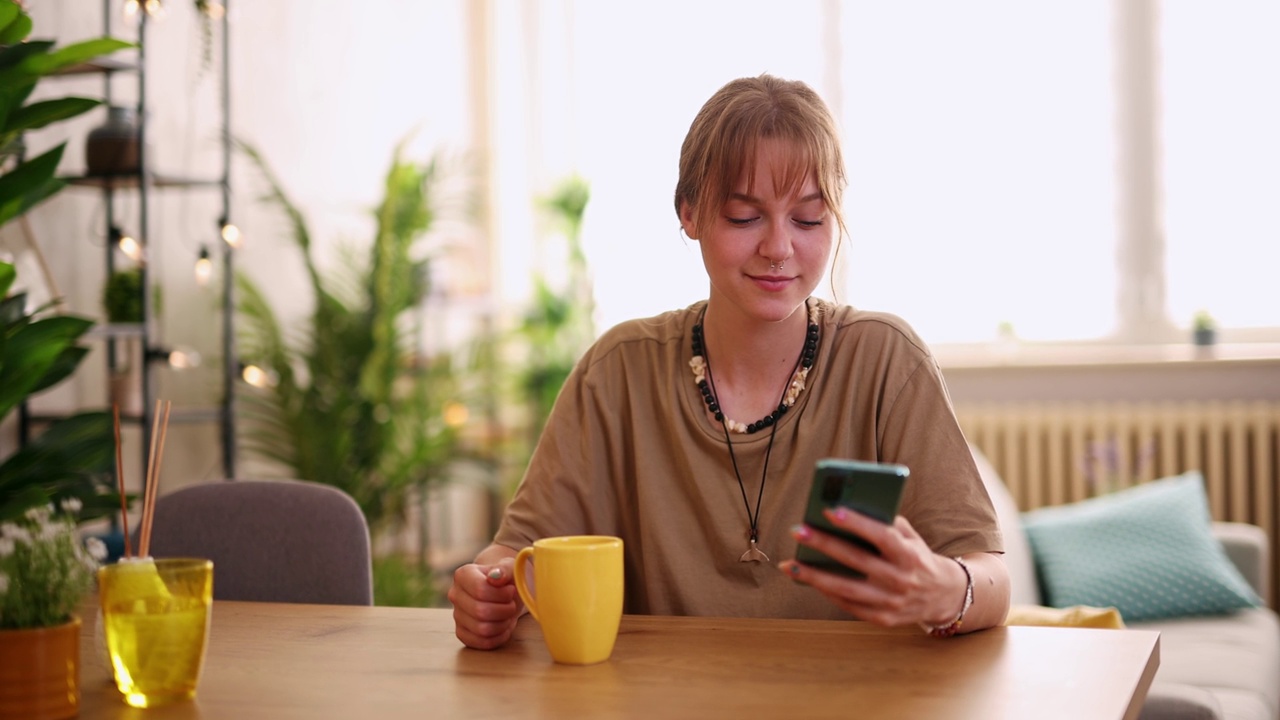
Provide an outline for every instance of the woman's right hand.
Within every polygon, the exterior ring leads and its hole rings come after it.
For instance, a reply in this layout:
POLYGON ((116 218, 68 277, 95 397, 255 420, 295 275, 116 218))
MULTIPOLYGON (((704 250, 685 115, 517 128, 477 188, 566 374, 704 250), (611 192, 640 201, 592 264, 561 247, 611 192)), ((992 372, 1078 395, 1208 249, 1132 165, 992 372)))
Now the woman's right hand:
POLYGON ((464 645, 478 649, 494 649, 502 646, 509 640, 524 609, 514 583, 514 550, 499 546, 492 546, 477 558, 477 562, 462 566, 455 571, 453 583, 447 595, 454 608, 455 634, 464 645))

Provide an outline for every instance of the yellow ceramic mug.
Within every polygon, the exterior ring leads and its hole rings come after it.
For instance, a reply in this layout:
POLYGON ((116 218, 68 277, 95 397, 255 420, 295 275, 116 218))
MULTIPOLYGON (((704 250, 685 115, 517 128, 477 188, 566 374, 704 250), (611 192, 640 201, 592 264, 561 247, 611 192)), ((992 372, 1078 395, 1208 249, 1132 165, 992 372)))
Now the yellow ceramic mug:
POLYGON ((520 551, 516 557, 514 577, 517 589, 527 608, 540 625, 550 654, 555 661, 568 664, 588 664, 602 662, 610 657, 617 635, 623 607, 623 543, 620 538, 605 536, 566 536, 541 539, 520 551), (534 592, 530 591, 526 574, 526 563, 532 556, 533 562, 534 592))
POLYGON ((194 697, 202 667, 209 632, 213 568, 208 559, 145 559, 125 560, 98 570, 100 602, 106 642, 116 683, 126 702, 135 707, 151 707, 194 697))

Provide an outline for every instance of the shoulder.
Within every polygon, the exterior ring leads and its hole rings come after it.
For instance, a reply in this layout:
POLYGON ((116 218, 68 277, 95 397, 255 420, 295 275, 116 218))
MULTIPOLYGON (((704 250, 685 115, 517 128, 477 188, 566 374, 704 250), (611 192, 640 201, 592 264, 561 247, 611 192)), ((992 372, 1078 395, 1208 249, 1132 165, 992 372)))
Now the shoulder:
POLYGON ((587 368, 600 363, 614 361, 633 356, 653 356, 665 354, 674 348, 679 349, 688 337, 689 327, 698 321, 703 301, 685 308, 669 311, 655 316, 624 321, 605 331, 592 345, 583 356, 582 361, 587 368))
POLYGON ((862 310, 848 305, 819 301, 817 306, 821 320, 837 346, 860 347, 864 352, 869 346, 878 348, 882 352, 890 352, 924 359, 932 355, 928 346, 906 320, 891 313, 862 310))

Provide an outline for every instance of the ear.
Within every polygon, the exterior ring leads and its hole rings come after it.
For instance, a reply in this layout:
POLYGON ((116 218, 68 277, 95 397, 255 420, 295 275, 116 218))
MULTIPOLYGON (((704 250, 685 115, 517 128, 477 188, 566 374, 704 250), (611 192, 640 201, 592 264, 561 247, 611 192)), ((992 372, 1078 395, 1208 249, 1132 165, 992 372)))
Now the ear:
POLYGON ((683 200, 680 203, 680 210, 679 215, 682 228, 685 234, 690 240, 697 241, 696 228, 694 220, 692 208, 687 201, 683 200))

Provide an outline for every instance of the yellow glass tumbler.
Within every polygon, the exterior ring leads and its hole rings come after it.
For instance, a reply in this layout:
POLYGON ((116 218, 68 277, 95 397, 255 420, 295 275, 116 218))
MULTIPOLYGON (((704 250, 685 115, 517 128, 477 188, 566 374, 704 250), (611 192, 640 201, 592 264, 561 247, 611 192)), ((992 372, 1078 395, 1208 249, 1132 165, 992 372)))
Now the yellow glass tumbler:
POLYGON ((609 659, 615 643, 622 614, 624 581, 623 544, 621 538, 606 536, 563 536, 540 539, 518 553, 515 564, 515 584, 522 600, 541 627, 550 654, 556 662, 568 664, 593 664, 609 659), (526 560, 533 559, 533 588, 531 592, 526 574, 526 560))
POLYGON ((135 707, 152 707, 194 697, 202 668, 210 626, 213 571, 212 562, 206 559, 185 558, 143 559, 126 559, 98 569, 99 593, 106 645, 116 684, 128 704, 135 707))

